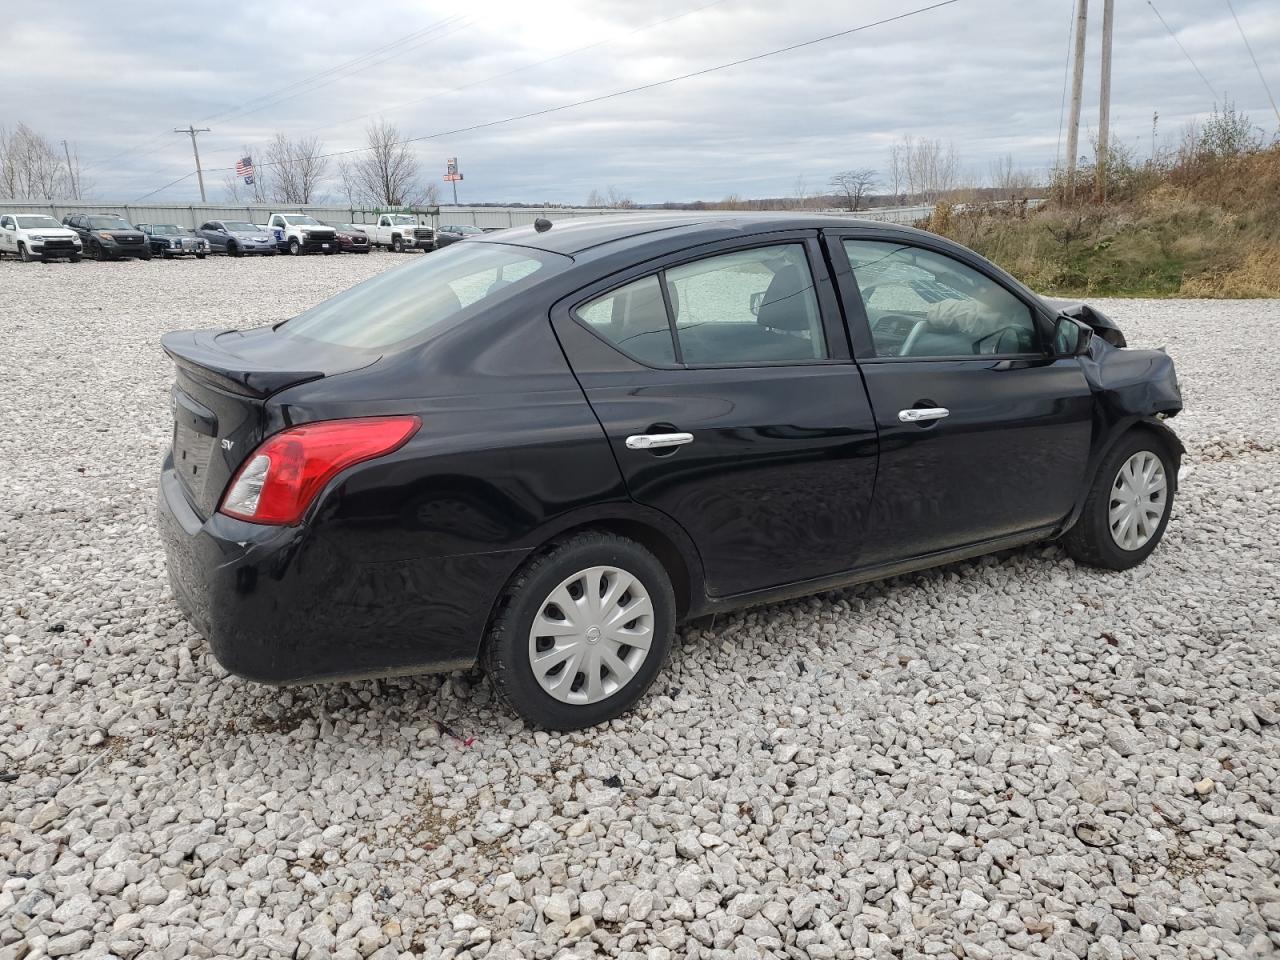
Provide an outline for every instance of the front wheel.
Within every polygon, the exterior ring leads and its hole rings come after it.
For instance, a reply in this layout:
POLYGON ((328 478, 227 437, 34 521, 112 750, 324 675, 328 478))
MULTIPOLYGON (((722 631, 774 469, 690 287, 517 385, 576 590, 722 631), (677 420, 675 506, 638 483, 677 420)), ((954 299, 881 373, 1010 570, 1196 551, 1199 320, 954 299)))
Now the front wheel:
POLYGON ((1100 464, 1079 519, 1063 538, 1063 544, 1069 555, 1079 562, 1111 570, 1123 570, 1138 565, 1151 554, 1162 539, 1171 514, 1176 482, 1176 462, 1161 439, 1150 430, 1133 430, 1120 440, 1100 464))
POLYGON ((206 258, 207 254, 205 253, 197 253, 196 256, 197 259, 202 260, 206 258))
POLYGON ((18 249, 22 262, 31 262, 35 259, 25 244, 19 244, 18 249))
POLYGON ((527 562, 505 589, 485 642, 483 662, 498 697, 533 726, 558 730, 580 729, 608 721, 626 712, 645 693, 668 655, 675 629, 676 605, 669 575, 654 555, 636 542, 611 534, 590 531, 572 537, 527 562))
POLYGON ((288 252, 294 256, 299 256, 302 252, 302 248, 300 242, 295 238, 289 240, 288 245, 288 252))
POLYGON ((392 250, 397 253, 403 253, 405 249, 403 239, 400 237, 395 237, 392 241, 392 250))
POLYGON ((232 257, 237 257, 241 255, 241 252, 238 246, 234 242, 227 244, 226 252, 232 257))
POLYGON ((79 263, 81 259, 81 255, 78 253, 74 253, 69 256, 69 262, 74 263, 79 263))

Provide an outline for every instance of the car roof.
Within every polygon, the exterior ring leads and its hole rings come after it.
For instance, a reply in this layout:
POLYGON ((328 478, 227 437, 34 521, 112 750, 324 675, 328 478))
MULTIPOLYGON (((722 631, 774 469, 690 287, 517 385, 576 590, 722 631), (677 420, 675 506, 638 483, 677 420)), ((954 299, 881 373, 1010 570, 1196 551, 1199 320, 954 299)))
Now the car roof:
POLYGON ((588 252, 604 254, 625 247, 668 238, 688 245, 738 235, 788 230, 856 227, 884 233, 916 233, 915 229, 906 226, 838 215, 746 212, 740 213, 661 213, 656 212, 555 220, 549 230, 540 233, 534 226, 523 226, 485 234, 475 241, 516 244, 572 256, 588 252))

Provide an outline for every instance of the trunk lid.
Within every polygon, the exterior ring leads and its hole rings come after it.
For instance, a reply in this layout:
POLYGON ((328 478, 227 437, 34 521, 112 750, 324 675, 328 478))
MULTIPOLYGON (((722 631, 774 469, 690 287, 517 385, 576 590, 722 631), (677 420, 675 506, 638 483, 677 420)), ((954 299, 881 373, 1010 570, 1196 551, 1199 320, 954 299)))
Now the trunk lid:
POLYGON ((174 423, 172 450, 175 471, 202 519, 212 514, 233 474, 265 437, 267 399, 288 387, 365 367, 379 357, 278 334, 269 326, 246 331, 177 331, 162 336, 161 345, 176 365, 176 378, 169 397, 174 423))

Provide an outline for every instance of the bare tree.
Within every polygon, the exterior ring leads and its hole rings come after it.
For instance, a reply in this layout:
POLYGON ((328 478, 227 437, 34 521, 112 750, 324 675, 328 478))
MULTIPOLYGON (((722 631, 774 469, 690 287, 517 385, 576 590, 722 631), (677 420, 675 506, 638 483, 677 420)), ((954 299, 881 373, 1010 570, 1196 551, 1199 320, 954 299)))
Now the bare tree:
POLYGON ((869 192, 879 183, 876 171, 870 168, 857 168, 838 173, 831 178, 829 183, 833 190, 844 196, 849 212, 856 212, 869 192))
POLYGON ((990 186, 1006 197, 1020 198, 1025 197, 1036 180, 1032 174, 1016 165, 1012 153, 989 162, 989 176, 990 186))
MULTIPOLYGON (((12 133, 0 127, 0 194, 11 199, 44 199, 67 198, 75 196, 77 184, 72 170, 66 164, 63 152, 56 149, 52 143, 20 121, 12 133)), ((73 166, 78 166, 78 157, 73 166)))
POLYGON ((606 207, 608 203, 604 195, 597 189, 593 188, 590 192, 586 200, 585 205, 590 208, 599 208, 606 207))
POLYGON ((607 193, 607 202, 609 207, 616 209, 633 209, 636 205, 632 199, 621 192, 615 186, 609 185, 607 193))
POLYGON ((806 209, 809 204, 809 200, 810 194, 807 182, 807 178, 804 174, 800 174, 796 178, 793 185, 794 207, 800 210, 806 209))
POLYGON ((354 160, 340 166, 340 173, 349 201, 352 205, 364 204, 376 207, 394 207, 417 206, 434 202, 439 193, 434 184, 423 184, 418 160, 408 145, 404 143, 396 125, 381 119, 366 127, 367 149, 358 154, 354 160))
POLYGON ((323 155, 323 145, 315 136, 292 140, 278 132, 265 151, 265 163, 259 175, 264 173, 271 197, 274 201, 291 204, 306 204, 319 200, 318 189, 327 172, 329 162, 323 155))
POLYGON ((901 144, 893 144, 890 149, 889 174, 894 204, 898 203, 903 198, 902 189, 905 177, 905 146, 901 144))
POLYGON ((943 144, 940 140, 916 139, 906 134, 900 143, 891 148, 890 161, 892 166, 897 166, 895 173, 905 182, 909 202, 933 202, 950 194, 957 186, 960 170, 959 160, 952 144, 943 144))

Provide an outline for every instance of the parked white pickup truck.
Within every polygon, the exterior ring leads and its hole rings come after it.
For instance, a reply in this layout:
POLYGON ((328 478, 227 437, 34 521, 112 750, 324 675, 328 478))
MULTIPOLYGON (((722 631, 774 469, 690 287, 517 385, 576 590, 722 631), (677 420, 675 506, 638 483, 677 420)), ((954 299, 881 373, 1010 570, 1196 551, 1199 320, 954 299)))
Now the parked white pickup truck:
POLYGON ((63 257, 77 263, 81 258, 82 244, 78 234, 60 224, 50 216, 42 214, 18 214, 0 213, 0 254, 12 254, 25 261, 63 257))
POLYGON ((431 228, 420 225, 415 216, 407 214, 381 214, 374 225, 360 225, 368 235, 372 246, 388 247, 396 252, 405 252, 416 249, 429 250, 435 249, 435 235, 431 228))
POLYGON ((320 252, 326 254, 332 254, 338 251, 336 232, 333 228, 321 223, 313 217, 298 213, 272 213, 267 224, 279 250, 295 255, 310 252, 320 252))

